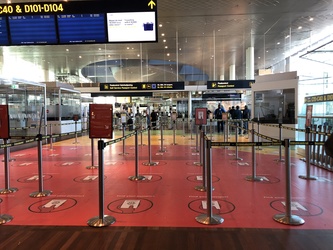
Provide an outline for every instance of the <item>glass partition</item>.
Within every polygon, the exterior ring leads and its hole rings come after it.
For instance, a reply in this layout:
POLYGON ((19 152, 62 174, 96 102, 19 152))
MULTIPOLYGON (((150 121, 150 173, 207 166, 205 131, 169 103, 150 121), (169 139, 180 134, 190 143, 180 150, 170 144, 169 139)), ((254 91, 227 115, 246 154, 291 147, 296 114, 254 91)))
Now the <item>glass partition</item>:
POLYGON ((46 124, 45 117, 45 110, 43 109, 45 106, 45 101, 46 89, 45 84, 30 82, 24 80, 10 79, 0 79, 0 103, 5 105, 7 104, 9 109, 10 131, 10 136, 13 137, 17 136, 21 137, 28 136, 36 136, 39 132, 43 133, 43 130, 39 131, 39 126, 40 122, 42 125, 46 124))

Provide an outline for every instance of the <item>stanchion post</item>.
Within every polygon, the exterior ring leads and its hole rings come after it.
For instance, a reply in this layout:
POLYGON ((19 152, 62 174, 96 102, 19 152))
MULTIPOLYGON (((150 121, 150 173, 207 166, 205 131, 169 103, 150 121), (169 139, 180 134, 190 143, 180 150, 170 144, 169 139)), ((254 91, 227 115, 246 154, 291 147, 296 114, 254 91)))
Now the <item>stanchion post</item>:
POLYGON ((49 132, 50 136, 50 145, 49 150, 52 151, 53 149, 53 145, 52 130, 52 124, 47 125, 50 126, 49 132))
POLYGON ((94 161, 94 140, 95 139, 91 138, 91 165, 86 167, 88 169, 97 169, 98 167, 99 166, 95 166, 94 161))
MULTIPOLYGON (((118 154, 121 155, 125 155, 129 154, 125 152, 125 139, 123 139, 123 142, 122 153, 118 154)), ((126 125, 124 122, 122 125, 122 136, 125 137, 125 129, 126 125)))
POLYGON ((140 181, 145 179, 145 177, 144 176, 140 176, 139 173, 139 168, 138 164, 139 160, 138 139, 138 131, 136 128, 135 133, 135 174, 134 176, 130 176, 129 179, 129 180, 134 181, 140 181))
POLYGON ((189 122, 190 130, 190 140, 194 140, 193 136, 193 132, 192 119, 190 119, 190 124, 189 122))
POLYGON ((315 176, 311 176, 310 173, 310 159, 311 155, 309 142, 310 132, 310 127, 306 127, 305 135, 307 143, 308 141, 307 145, 305 145, 306 163, 306 175, 299 175, 299 178, 309 180, 315 180, 319 179, 315 176))
POLYGON ((173 141, 172 145, 177 145, 177 144, 175 140, 176 134, 176 122, 174 119, 173 124, 173 141))
POLYGON ((237 128, 238 130, 238 125, 236 125, 236 135, 235 133, 236 141, 235 152, 235 156, 234 160, 244 160, 238 156, 238 135, 237 128))
MULTIPOLYGON (((4 167, 5 174, 5 188, 0 190, 0 194, 6 194, 13 193, 17 191, 18 191, 18 189, 13 187, 11 189, 10 184, 10 179, 9 164, 9 160, 10 156, 9 151, 9 147, 5 146, 4 151, 4 159, 5 169, 4 167)), ((3 139, 5 145, 6 145, 8 141, 7 139, 3 139)))
MULTIPOLYGON (((257 133, 258 133, 257 140, 259 143, 259 137, 260 139, 259 133, 260 125, 259 121, 259 117, 258 115, 258 120, 257 133)), ((259 145, 258 144, 257 150, 262 150, 262 147, 261 149, 259 145)))
POLYGON ((112 224, 117 220, 113 217, 108 215, 104 215, 104 153, 103 151, 105 147, 105 143, 104 142, 101 138, 98 142, 98 156, 99 161, 98 166, 98 175, 99 181, 98 185, 99 189, 99 216, 96 216, 92 218, 87 221, 87 224, 92 227, 102 227, 107 226, 112 224))
POLYGON ((158 165, 158 162, 154 162, 152 161, 151 150, 151 138, 150 140, 151 135, 150 131, 150 127, 148 127, 148 153, 149 161, 144 163, 143 164, 143 165, 150 166, 154 166, 158 165))
POLYGON ((193 164, 197 166, 202 166, 203 164, 203 160, 202 162, 203 156, 203 149, 202 151, 204 140, 203 138, 204 132, 202 129, 202 125, 200 125, 200 130, 199 128, 200 134, 200 141, 199 145, 200 143, 199 150, 199 162, 194 162, 193 164))
POLYGON ((212 152, 211 141, 207 139, 206 146, 206 156, 207 164, 206 168, 207 174, 206 173, 207 179, 207 201, 206 199, 207 205, 207 214, 202 214, 196 217, 196 221, 202 224, 209 225, 215 225, 223 223, 224 219, 218 215, 214 215, 212 211, 212 190, 213 192, 212 183, 212 152))
POLYGON ((73 121, 75 122, 75 140, 73 144, 78 144, 79 143, 77 139, 77 121, 73 121))
MULTIPOLYGON (((248 181, 263 181, 264 179, 264 177, 256 176, 256 154, 255 145, 253 143, 252 149, 252 176, 247 176, 244 178, 248 181)), ((252 138, 252 142, 254 143, 255 138, 254 137, 254 129, 251 130, 252 138)))
POLYGON ((161 144, 159 152, 166 152, 165 148, 164 150, 163 139, 164 141, 163 134, 163 126, 161 122, 160 131, 160 135, 161 139, 160 137, 161 143, 161 144))
POLYGON ((39 187, 39 191, 36 191, 30 194, 30 197, 36 198, 48 196, 53 193, 52 192, 52 191, 47 190, 43 190, 43 175, 42 156, 42 135, 40 134, 38 134, 36 138, 37 138, 38 158, 38 169, 39 187))
POLYGON ((202 132, 202 139, 201 148, 200 146, 203 158, 202 156, 202 183, 201 187, 200 185, 195 187, 195 190, 199 191, 204 192, 207 190, 207 186, 206 169, 207 165, 206 154, 206 146, 207 140, 205 140, 205 135, 203 131, 202 132))
POLYGON ((284 162, 284 159, 282 159, 282 125, 283 124, 279 123, 279 140, 281 143, 281 145, 279 147, 279 157, 278 161, 280 162, 284 162))
POLYGON ((290 160, 290 142, 289 138, 284 140, 285 154, 285 158, 286 178, 286 202, 285 200, 286 213, 284 214, 278 214, 273 217, 274 220, 280 223, 290 225, 301 225, 305 222, 301 217, 294 215, 291 214, 291 181, 290 160))
POLYGON ((201 124, 199 128, 199 126, 196 126, 196 148, 195 152, 199 152, 199 144, 198 146, 199 142, 199 138, 198 140, 199 135, 198 137, 199 131, 201 131, 201 124))

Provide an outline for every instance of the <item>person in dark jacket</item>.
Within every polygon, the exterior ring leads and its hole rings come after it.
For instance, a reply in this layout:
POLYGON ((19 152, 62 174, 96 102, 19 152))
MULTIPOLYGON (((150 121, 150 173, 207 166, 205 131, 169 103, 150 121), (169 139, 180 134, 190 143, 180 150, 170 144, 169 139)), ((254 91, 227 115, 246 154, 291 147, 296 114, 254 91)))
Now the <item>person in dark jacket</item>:
MULTIPOLYGON (((234 118, 232 119, 242 119, 242 113, 239 106, 236 106, 236 108, 234 112, 233 111, 234 118)), ((241 134, 242 129, 241 126, 241 121, 238 121, 234 124, 237 124, 238 128, 238 134, 241 134)))
POLYGON ((225 113, 224 107, 220 104, 218 104, 218 108, 215 110, 214 114, 215 118, 217 121, 217 132, 219 133, 224 131, 224 125, 222 119, 222 113, 225 113))
POLYGON ((243 134, 247 134, 248 132, 248 121, 250 119, 251 115, 251 113, 247 106, 245 105, 243 112, 243 116, 241 117, 244 119, 248 119, 246 120, 244 120, 243 123, 243 127, 244 129, 243 134))
POLYGON ((326 140, 324 145, 326 154, 330 157, 333 158, 333 134, 331 134, 329 138, 326 140))

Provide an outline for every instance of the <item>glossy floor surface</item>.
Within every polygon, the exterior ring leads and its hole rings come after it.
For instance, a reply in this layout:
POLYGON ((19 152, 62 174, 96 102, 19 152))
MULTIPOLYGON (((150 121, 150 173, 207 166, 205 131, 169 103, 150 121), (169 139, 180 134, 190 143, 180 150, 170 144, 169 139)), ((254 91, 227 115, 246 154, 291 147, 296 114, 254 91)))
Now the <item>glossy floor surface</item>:
MULTIPOLYGON (((178 130, 175 137, 171 131, 165 131, 162 141, 159 131, 151 131, 149 147, 147 132, 138 136, 138 161, 136 165, 134 135, 123 141, 106 146, 102 151, 97 150, 97 139, 94 143, 94 157, 92 161, 91 139, 86 136, 54 143, 42 145, 42 168, 43 182, 39 180, 37 147, 17 151, 11 149, 9 166, 10 178, 9 186, 19 191, 0 195, 0 214, 9 214, 14 218, 0 227, 1 232, 10 232, 15 225, 36 234, 42 228, 64 234, 69 231, 73 234, 83 235, 85 230, 99 230, 104 233, 108 230, 123 230, 130 232, 151 232, 153 227, 159 232, 181 232, 186 228, 191 228, 194 235, 209 231, 214 232, 228 230, 238 235, 253 230, 283 230, 283 235, 290 230, 304 231, 308 233, 314 229, 324 231, 323 240, 312 244, 325 246, 325 240, 332 239, 333 221, 333 183, 332 172, 315 167, 310 166, 311 175, 317 176, 317 180, 300 179, 298 175, 306 175, 306 165, 293 148, 291 152, 290 176, 291 214, 302 221, 298 226, 276 222, 273 218, 280 214, 285 215, 288 204, 288 188, 285 162, 279 161, 285 157, 279 155, 279 148, 273 147, 255 148, 256 168, 254 174, 252 147, 246 147, 213 147, 212 152, 212 207, 208 210, 210 202, 209 191, 197 191, 207 186, 203 180, 204 173, 200 161, 199 149, 195 134, 185 136, 178 130), (89 227, 87 222, 94 217, 103 218, 102 214, 110 216, 113 224, 102 229, 89 227), (103 152, 103 169, 88 168, 94 163, 97 167, 100 156, 98 152, 103 152), (32 193, 52 191, 49 196, 32 198, 32 193), (249 181, 245 179, 261 176, 261 181, 249 181), (129 177, 146 178, 143 180, 130 180, 129 177), (100 174, 105 175, 101 183, 100 174)), ((208 133, 208 138, 214 141, 224 141, 223 135, 214 134, 211 138, 208 133)), ((0 174, 0 185, 5 186, 5 175, 3 170, 0 174)), ((248 136, 240 136, 239 141, 248 141, 248 136)), ((115 138, 121 137, 121 131, 116 131, 115 138)), ((234 248, 229 249, 256 249, 254 248, 234 248)), ((19 237, 18 230, 13 237, 19 237)), ((230 140, 236 139, 232 135, 230 140)))

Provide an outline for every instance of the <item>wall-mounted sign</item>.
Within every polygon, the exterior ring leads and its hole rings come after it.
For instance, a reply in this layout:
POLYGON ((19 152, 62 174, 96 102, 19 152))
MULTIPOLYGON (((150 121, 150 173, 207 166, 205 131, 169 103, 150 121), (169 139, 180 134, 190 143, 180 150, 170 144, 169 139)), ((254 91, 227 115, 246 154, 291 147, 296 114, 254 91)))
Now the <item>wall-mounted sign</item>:
POLYGON ((168 90, 184 90, 185 88, 184 82, 146 82, 134 83, 128 82, 130 83, 100 83, 100 91, 149 91, 168 90))
POLYGON ((305 96, 304 103, 309 103, 322 102, 333 101, 333 93, 331 93, 329 94, 319 95, 306 97, 305 96))
POLYGON ((89 123, 90 127, 89 132, 89 138, 112 138, 113 132, 113 108, 111 104, 90 104, 89 107, 89 123))
POLYGON ((223 89, 247 89, 251 88, 252 84, 256 83, 255 82, 255 80, 221 80, 217 81, 207 81, 207 89, 216 89, 214 90, 223 89))

